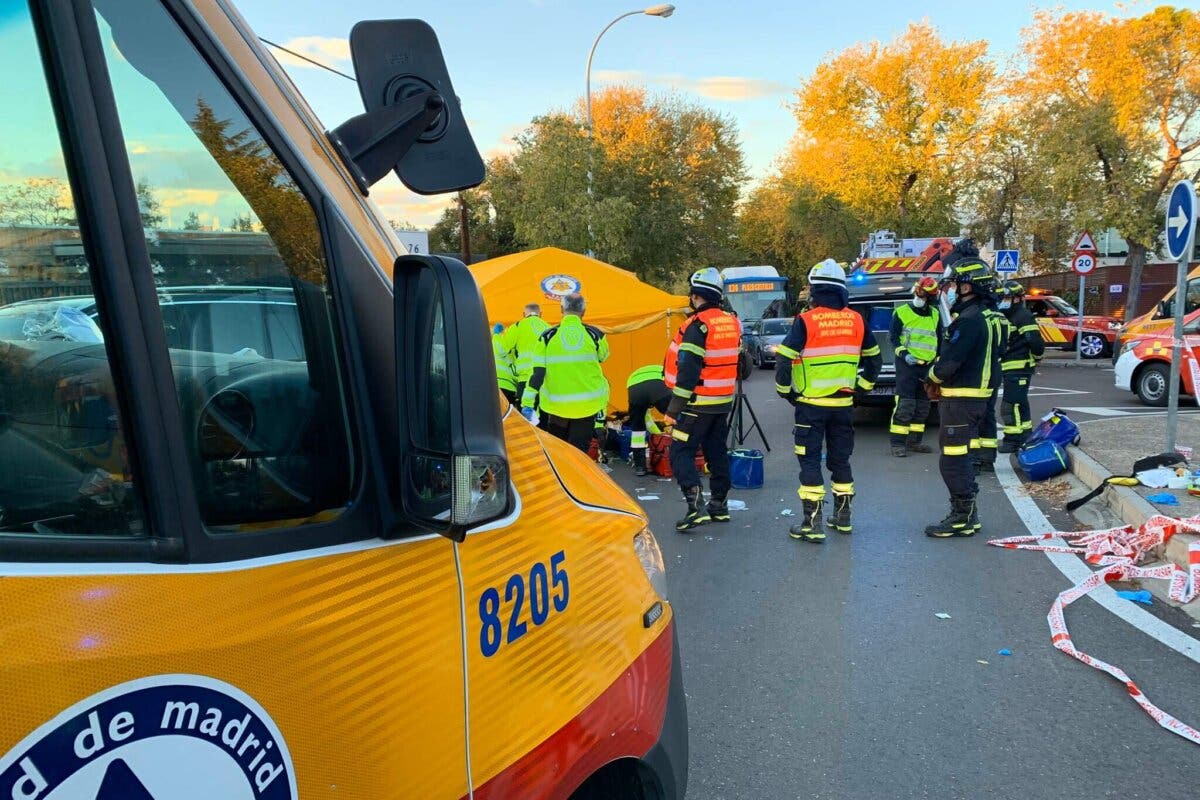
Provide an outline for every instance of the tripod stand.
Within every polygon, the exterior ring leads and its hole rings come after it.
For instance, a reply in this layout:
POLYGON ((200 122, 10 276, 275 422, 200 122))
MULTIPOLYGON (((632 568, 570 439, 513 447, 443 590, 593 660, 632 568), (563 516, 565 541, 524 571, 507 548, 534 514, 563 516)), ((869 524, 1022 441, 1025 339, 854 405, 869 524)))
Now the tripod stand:
POLYGON ((736 445, 741 446, 751 434, 756 430, 765 448, 769 453, 771 449, 751 404, 743 389, 743 380, 739 372, 736 382, 736 392, 729 415, 729 446, 731 450, 736 445), (745 412, 749 413, 751 423, 748 428, 745 423, 745 412))

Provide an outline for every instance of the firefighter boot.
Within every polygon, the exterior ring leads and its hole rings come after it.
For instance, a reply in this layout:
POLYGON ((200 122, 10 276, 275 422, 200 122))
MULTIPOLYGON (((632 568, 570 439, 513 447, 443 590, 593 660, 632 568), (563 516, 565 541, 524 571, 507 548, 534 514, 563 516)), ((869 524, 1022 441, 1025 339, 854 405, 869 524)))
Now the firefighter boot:
POLYGON ((910 452, 927 454, 933 452, 933 448, 929 445, 922 442, 919 438, 917 439, 910 438, 906 444, 907 450, 910 452))
POLYGON ((843 534, 848 534, 852 533, 851 518, 851 505, 853 494, 834 494, 834 513, 826 520, 829 527, 843 534))
POLYGON ((926 536, 937 538, 965 537, 974 535, 975 531, 972 520, 974 501, 971 496, 953 496, 951 500, 951 510, 947 517, 935 524, 925 527, 926 536))
POLYGON ((1001 453, 1013 453, 1018 451, 1024 443, 1025 438, 1025 434, 1006 434, 999 446, 997 450, 1001 453))
POLYGON ((978 503, 976 498, 972 497, 970 503, 970 511, 968 520, 969 526, 973 532, 977 533, 982 530, 982 525, 978 511, 978 503))
POLYGON ((684 497, 687 507, 684 517, 677 521, 675 526, 677 531, 686 532, 710 521, 709 516, 704 505, 700 487, 696 486, 684 490, 684 497))
POLYGON ((802 521, 792 526, 789 531, 790 538, 816 543, 824 542, 825 534, 822 524, 822 501, 802 500, 802 521))
POLYGON ((711 521, 718 522, 726 522, 730 521, 730 516, 727 499, 724 497, 719 497, 714 494, 707 504, 706 511, 711 521))
POLYGON ((898 445, 893 443, 891 447, 891 456, 901 458, 906 457, 908 452, 907 448, 902 444, 898 445))
POLYGON ((647 452, 645 448, 634 448, 631 452, 632 461, 635 475, 639 477, 643 477, 649 474, 646 455, 647 452))

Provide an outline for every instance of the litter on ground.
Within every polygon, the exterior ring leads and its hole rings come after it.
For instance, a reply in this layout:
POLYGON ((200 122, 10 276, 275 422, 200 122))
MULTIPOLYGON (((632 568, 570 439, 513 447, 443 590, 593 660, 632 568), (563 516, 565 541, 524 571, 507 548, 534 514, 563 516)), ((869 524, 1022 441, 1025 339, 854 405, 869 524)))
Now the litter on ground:
POLYGON ((935 617, 939 619, 946 620, 951 619, 951 615, 947 613, 943 612, 935 612, 935 617))

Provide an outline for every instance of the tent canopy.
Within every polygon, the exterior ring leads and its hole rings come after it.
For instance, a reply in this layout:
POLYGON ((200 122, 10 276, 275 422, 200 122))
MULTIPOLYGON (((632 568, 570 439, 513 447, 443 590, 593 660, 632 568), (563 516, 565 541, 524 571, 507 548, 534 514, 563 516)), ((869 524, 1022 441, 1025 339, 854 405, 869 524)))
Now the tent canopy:
POLYGON ((603 369, 610 383, 610 410, 627 410, 625 380, 638 367, 662 361, 674 332, 684 320, 688 309, 688 298, 670 294, 640 281, 634 273, 576 253, 549 247, 492 259, 472 265, 471 269, 485 300, 490 323, 500 322, 506 326, 520 319, 527 303, 536 302, 542 306, 542 317, 552 325, 561 320, 560 299, 569 293, 580 292, 588 302, 584 320, 607 333, 611 354, 603 369))

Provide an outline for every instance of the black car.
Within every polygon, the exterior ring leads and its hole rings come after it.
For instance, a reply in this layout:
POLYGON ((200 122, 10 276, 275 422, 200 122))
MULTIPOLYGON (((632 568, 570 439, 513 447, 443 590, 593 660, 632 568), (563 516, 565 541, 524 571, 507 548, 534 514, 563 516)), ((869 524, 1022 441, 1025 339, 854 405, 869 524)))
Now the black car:
POLYGON ((743 336, 745 348, 754 366, 761 368, 769 368, 775 366, 777 350, 790 329, 793 319, 788 317, 756 320, 747 323, 743 336))

